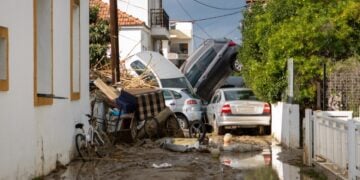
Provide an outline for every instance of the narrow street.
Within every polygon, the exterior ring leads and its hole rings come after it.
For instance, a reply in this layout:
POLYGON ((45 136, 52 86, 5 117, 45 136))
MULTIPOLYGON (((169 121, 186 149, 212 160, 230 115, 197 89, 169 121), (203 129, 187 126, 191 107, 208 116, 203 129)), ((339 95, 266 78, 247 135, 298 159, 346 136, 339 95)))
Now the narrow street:
MULTIPOLYGON (((194 151, 182 153, 180 152, 172 152, 168 150, 160 148, 160 144, 156 141, 147 140, 141 141, 132 146, 124 144, 116 146, 116 150, 110 157, 84 162, 81 160, 75 160, 65 167, 59 168, 44 179, 257 179, 262 176, 284 179, 299 179, 303 176, 299 174, 300 168, 295 166, 300 166, 301 162, 301 151, 291 150, 284 150, 274 142, 270 136, 243 135, 233 136, 231 144, 240 147, 246 145, 252 145, 260 147, 263 150, 246 152, 232 151, 221 151, 218 157, 217 153, 206 151, 194 151), (156 168, 155 165, 164 165, 170 167, 156 168)), ((222 144, 223 140, 223 136, 210 136, 210 141, 216 144, 222 144)))

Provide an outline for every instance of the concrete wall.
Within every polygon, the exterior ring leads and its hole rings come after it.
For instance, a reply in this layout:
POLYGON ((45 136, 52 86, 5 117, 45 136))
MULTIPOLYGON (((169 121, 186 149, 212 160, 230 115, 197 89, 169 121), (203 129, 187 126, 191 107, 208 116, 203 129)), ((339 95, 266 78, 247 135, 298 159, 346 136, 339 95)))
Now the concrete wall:
MULTIPOLYGON (((84 114, 89 112, 88 73, 89 62, 88 37, 88 6, 89 2, 86 0, 81 0, 81 88, 81 99, 76 101, 54 99, 53 105, 34 107, 34 55, 33 0, 2 0, 0 3, 0 26, 8 27, 9 33, 9 63, 10 87, 9 91, 0 92, 0 121, 2 125, 0 127, 0 179, 27 179, 46 174, 54 169, 57 160, 64 164, 68 163, 75 154, 74 141, 75 123, 79 121, 86 122, 84 114)), ((53 44, 53 91, 56 96, 70 97, 70 0, 53 0, 53 31, 54 35, 53 44)))
POLYGON ((293 148, 297 148, 301 145, 299 144, 300 134, 300 124, 299 105, 293 104, 288 104, 281 102, 276 103, 278 104, 272 104, 272 125, 271 123, 272 129, 272 134, 282 145, 293 148))
POLYGON ((120 58, 123 59, 127 57, 135 54, 142 51, 148 50, 152 50, 151 44, 151 36, 149 30, 144 27, 124 27, 120 30, 119 35, 119 40, 120 58))

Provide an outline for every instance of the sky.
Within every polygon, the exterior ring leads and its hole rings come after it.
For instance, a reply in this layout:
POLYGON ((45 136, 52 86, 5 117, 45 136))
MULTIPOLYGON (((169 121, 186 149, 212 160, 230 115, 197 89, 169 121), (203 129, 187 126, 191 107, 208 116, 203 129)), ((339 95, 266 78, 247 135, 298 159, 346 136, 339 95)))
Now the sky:
POLYGON ((194 22, 194 27, 193 33, 194 35, 195 47, 198 47, 205 39, 212 38, 221 38, 225 37, 231 39, 237 43, 241 43, 241 35, 239 29, 240 24, 243 17, 240 11, 244 11, 245 0, 163 0, 163 7, 168 14, 171 20, 184 20, 186 21, 197 20, 205 18, 219 16, 232 13, 239 12, 233 15, 228 16, 204 21, 200 21, 194 22), (216 8, 211 8, 201 4, 200 3, 215 7, 216 8), (185 10, 180 7, 183 6, 185 10), (214 9, 219 8, 221 9, 214 9), (188 13, 184 12, 187 11, 188 13))

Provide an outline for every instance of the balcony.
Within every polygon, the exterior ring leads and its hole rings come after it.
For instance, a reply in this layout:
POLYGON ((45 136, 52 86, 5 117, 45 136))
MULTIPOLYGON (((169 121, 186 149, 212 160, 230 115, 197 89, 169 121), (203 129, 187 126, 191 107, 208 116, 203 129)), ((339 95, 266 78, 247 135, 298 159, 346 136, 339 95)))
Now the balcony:
POLYGON ((164 39, 168 40, 170 35, 169 32, 169 17, 165 10, 163 9, 151 9, 150 11, 150 15, 151 21, 150 19, 151 27, 151 34, 154 38, 159 39, 164 39))

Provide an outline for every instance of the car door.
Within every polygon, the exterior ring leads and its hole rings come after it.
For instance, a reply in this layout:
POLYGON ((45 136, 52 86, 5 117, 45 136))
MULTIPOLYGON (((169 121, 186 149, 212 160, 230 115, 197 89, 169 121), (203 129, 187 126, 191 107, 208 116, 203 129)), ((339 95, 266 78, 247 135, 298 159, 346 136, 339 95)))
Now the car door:
POLYGON ((165 105, 171 109, 169 110, 173 110, 171 111, 175 112, 176 106, 176 101, 175 99, 169 90, 163 89, 162 92, 164 96, 165 101, 165 105))
POLYGON ((216 99, 214 99, 213 112, 213 117, 217 118, 218 117, 220 116, 222 106, 221 103, 222 95, 221 91, 218 91, 216 94, 216 99))
POLYGON ((175 101, 175 105, 174 112, 183 112, 183 109, 185 101, 184 97, 179 93, 175 91, 171 90, 170 91, 170 92, 173 96, 175 101))
POLYGON ((207 107, 207 116, 209 120, 214 120, 214 115, 216 111, 216 108, 215 110, 217 100, 219 97, 219 93, 215 93, 208 106, 207 107))

